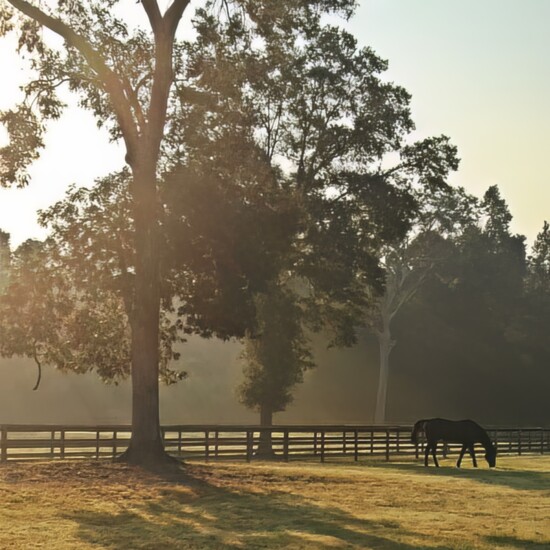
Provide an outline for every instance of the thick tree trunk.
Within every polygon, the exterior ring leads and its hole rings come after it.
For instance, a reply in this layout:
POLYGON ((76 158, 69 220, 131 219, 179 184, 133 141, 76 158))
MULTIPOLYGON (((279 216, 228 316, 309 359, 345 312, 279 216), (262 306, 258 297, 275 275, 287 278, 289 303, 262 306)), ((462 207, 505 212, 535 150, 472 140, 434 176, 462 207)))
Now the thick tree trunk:
POLYGON ((134 196, 135 250, 135 291, 133 311, 131 317, 132 334, 131 341, 132 409, 132 433, 128 450, 122 455, 121 460, 150 468, 160 467, 174 461, 165 452, 160 429, 159 408, 159 334, 160 292, 157 193, 154 169, 150 168, 135 172, 132 190, 134 196))
MULTIPOLYGON (((258 448, 255 455, 260 458, 274 458, 275 454, 272 447, 272 436, 270 430, 260 430, 260 438, 258 448)), ((266 405, 262 405, 260 408, 260 424, 261 428, 271 428, 273 424, 273 413, 272 408, 266 405)))
POLYGON ((387 393, 389 374, 389 361, 390 355, 394 342, 391 338, 389 323, 384 323, 383 329, 377 333, 379 345, 379 360, 380 366, 378 387, 375 412, 374 420, 375 424, 383 424, 386 420, 386 413, 387 393))

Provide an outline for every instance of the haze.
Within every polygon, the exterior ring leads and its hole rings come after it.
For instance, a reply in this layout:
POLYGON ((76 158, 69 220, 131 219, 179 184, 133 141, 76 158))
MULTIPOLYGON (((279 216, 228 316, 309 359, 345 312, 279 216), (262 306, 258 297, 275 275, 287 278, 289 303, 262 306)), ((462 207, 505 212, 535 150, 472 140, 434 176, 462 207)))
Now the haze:
MULTIPOLYGON (((550 122, 550 35, 546 30, 550 15, 550 3, 542 0, 360 0, 356 17, 348 26, 364 45, 369 45, 381 56, 389 60, 388 78, 404 86, 412 95, 412 106, 418 137, 445 133, 459 148, 461 167, 451 180, 479 196, 491 185, 498 184, 514 215, 513 229, 532 240, 550 214, 550 167, 546 160, 550 122)), ((70 182, 89 186, 94 179, 122 166, 123 154, 119 145, 107 143, 105 134, 97 130, 92 117, 73 106, 60 121, 51 124, 44 155, 31 170, 31 184, 25 189, 0 190, 0 228, 11 233, 14 246, 27 238, 45 236, 35 221, 36 211, 60 199, 70 182)), ((46 422, 67 421, 67 413, 74 422, 127 422, 129 411, 129 387, 105 387, 94 377, 61 376, 48 368, 40 392, 31 392, 35 373, 31 362, 3 359, 0 370, 0 384, 5 422, 42 421, 46 422)), ((238 346, 211 341, 193 341, 185 350, 190 379, 176 387, 164 389, 163 422, 176 422, 183 417, 189 422, 254 421, 257 416, 237 404, 232 393, 239 377, 238 346)), ((370 421, 376 365, 373 361, 369 373, 363 368, 365 351, 359 350, 319 352, 319 368, 307 376, 306 383, 297 391, 294 405, 276 421, 326 422, 330 421, 353 422, 370 421), (336 362, 358 375, 345 388, 335 389, 334 375, 328 374, 336 362)), ((25 68, 15 54, 13 41, 0 42, 0 65, 3 76, 0 91, 0 108, 6 108, 15 101, 25 68)), ((391 417, 401 419, 401 409, 395 404, 391 417)))

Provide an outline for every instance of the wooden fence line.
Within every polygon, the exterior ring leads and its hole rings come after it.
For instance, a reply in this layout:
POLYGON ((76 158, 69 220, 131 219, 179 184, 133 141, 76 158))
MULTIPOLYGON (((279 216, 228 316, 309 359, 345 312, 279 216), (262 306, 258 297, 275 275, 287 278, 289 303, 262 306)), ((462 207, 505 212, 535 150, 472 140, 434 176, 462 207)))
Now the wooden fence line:
MULTIPOLYGON (((170 454, 185 459, 213 460, 226 459, 237 459, 250 461, 255 459, 261 433, 267 431, 271 432, 273 450, 282 460, 316 459, 322 462, 332 457, 347 457, 356 461, 363 457, 381 457, 388 461, 393 457, 411 456, 418 459, 423 457, 423 439, 417 447, 410 442, 411 426, 327 425, 274 426, 266 429, 253 425, 167 425, 162 427, 165 447, 170 454)), ((0 461, 39 459, 99 458, 112 458, 126 449, 130 438, 130 425, 102 425, 94 426, 72 425, 0 425, 0 461)), ((550 454, 550 428, 500 427, 488 429, 490 437, 497 445, 499 455, 550 454)), ((446 445, 439 448, 444 456, 458 454, 460 445, 446 445)))

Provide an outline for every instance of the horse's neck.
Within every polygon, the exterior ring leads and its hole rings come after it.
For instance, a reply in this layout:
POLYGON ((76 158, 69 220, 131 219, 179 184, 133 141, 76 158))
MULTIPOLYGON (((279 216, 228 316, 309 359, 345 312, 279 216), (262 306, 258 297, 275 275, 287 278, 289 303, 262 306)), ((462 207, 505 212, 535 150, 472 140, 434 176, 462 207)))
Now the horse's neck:
POLYGON ((482 429, 481 429, 479 437, 480 443, 482 444, 486 451, 487 451, 493 448, 493 445, 486 431, 482 429))

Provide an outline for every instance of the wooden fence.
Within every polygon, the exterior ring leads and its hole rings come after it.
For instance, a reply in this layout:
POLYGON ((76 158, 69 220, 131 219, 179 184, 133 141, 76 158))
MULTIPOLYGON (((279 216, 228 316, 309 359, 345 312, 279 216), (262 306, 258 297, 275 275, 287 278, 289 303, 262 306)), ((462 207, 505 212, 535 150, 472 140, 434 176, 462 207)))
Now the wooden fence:
MULTIPOLYGON (((417 448, 410 441, 411 426, 322 426, 305 425, 301 426, 277 426, 270 428, 273 450, 283 460, 315 459, 323 462, 329 458, 346 457, 355 460, 365 457, 380 457, 388 461, 393 457, 422 457, 423 440, 417 448)), ((126 449, 130 438, 130 427, 126 425, 83 426, 43 425, 0 425, 0 460, 4 462, 8 460, 89 458, 112 458, 126 449)), ((175 425, 162 427, 165 449, 171 454, 184 459, 213 460, 222 459, 253 460, 258 447, 261 430, 258 426, 188 425, 175 425)), ((545 454, 550 452, 550 428, 495 428, 488 431, 491 439, 497 443, 499 455, 545 454)), ((438 449, 445 455, 457 454, 460 448, 454 444, 438 449)))

